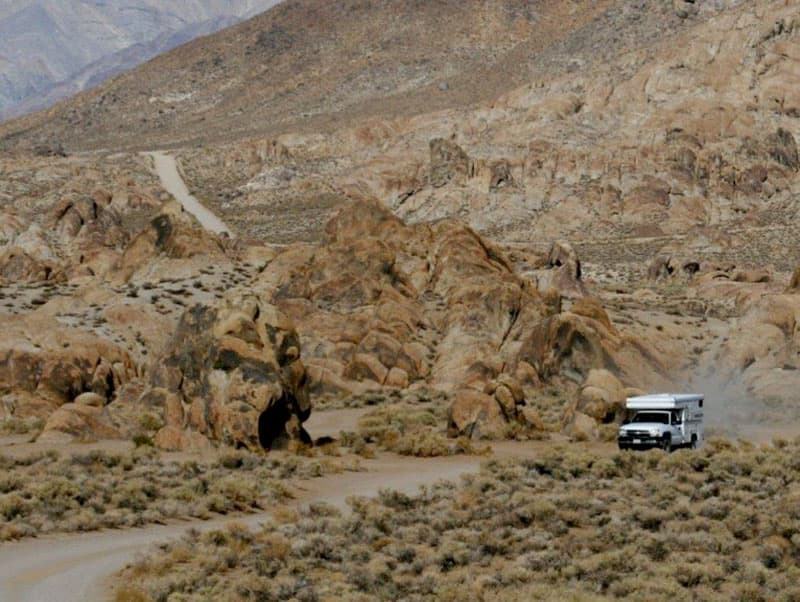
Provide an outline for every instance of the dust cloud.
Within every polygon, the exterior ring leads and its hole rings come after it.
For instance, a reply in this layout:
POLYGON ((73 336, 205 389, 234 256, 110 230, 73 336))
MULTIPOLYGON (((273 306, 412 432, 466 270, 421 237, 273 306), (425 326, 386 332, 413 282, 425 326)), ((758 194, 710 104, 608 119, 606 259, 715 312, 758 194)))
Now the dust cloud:
POLYGON ((706 437, 721 436, 746 440, 756 443, 766 443, 777 437, 794 437, 800 435, 800 408, 790 400, 777 399, 759 400, 750 393, 747 386, 738 375, 731 376, 727 375, 717 367, 711 367, 696 375, 688 384, 688 391, 705 394, 704 406, 706 437))

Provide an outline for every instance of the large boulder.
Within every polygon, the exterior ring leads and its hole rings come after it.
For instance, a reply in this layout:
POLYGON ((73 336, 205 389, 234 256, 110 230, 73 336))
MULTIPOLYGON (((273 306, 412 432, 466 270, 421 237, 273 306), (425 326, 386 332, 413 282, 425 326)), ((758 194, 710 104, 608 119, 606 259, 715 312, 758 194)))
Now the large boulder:
POLYGON ((176 430, 190 430, 212 441, 251 449, 284 447, 292 440, 311 442, 302 425, 311 412, 305 367, 300 360, 300 342, 291 322, 274 306, 249 293, 234 291, 216 306, 196 306, 185 312, 163 356, 157 360, 152 379, 152 387, 164 395, 166 412, 166 430, 155 439, 175 446, 184 441, 196 447, 197 437, 174 437, 176 430), (166 403, 170 394, 176 395, 179 402, 166 403))
POLYGON ((580 411, 591 416, 597 420, 605 422, 610 422, 625 410, 625 389, 622 383, 610 372, 606 370, 591 370, 580 392, 577 406, 580 411))
POLYGON ((60 407, 47 419, 42 432, 37 439, 37 442, 55 444, 77 441, 89 441, 121 438, 121 433, 113 423, 110 413, 106 408, 78 403, 69 403, 60 407))
POLYGON ((525 392, 520 382, 514 376, 504 373, 485 385, 482 391, 465 387, 456 391, 448 412, 448 433, 450 437, 463 436, 475 439, 497 439, 505 437, 513 429, 524 431, 544 430, 545 426, 536 410, 526 404, 525 392))
POLYGON ((195 224, 190 216, 177 204, 170 204, 141 231, 129 244, 119 260, 118 271, 116 281, 127 282, 137 270, 150 267, 156 258, 183 259, 199 256, 218 260, 225 257, 225 246, 220 238, 195 224))
POLYGON ((580 297, 587 293, 582 282, 582 272, 581 263, 573 247, 567 241, 555 241, 551 246, 545 264, 545 269, 538 272, 538 290, 543 293, 556 293, 569 297, 580 297))
POLYGON ((448 435, 452 437, 465 436, 474 439, 499 439, 505 437, 507 430, 507 420, 498 401, 494 397, 472 389, 464 389, 457 392, 448 412, 448 435))

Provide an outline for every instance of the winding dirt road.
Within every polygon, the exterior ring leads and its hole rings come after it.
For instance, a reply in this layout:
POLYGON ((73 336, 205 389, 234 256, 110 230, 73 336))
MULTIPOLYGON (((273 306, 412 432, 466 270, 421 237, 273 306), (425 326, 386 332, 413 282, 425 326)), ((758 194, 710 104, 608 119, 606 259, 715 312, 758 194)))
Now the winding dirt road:
MULTIPOLYGON (((52 536, 0 545, 0 602, 86 602, 112 599, 113 595, 109 580, 117 570, 155 544, 180 537, 189 527, 204 530, 214 529, 233 521, 255 527, 269 518, 268 512, 252 515, 222 518, 209 521, 191 521, 126 530, 52 536)), ((297 504, 325 501, 345 510, 347 497, 354 495, 371 496, 386 488, 394 489, 410 494, 415 493, 421 485, 430 484, 442 479, 457 479, 461 474, 478 471, 482 457, 462 457, 420 459, 383 454, 371 460, 363 460, 365 471, 337 474, 297 483, 297 504)), ((344 410, 316 413, 307 424, 313 436, 336 435, 342 430, 352 430, 364 410, 344 410)))
MULTIPOLYGON (((153 545, 178 538, 191 527, 203 531, 219 528, 232 521, 254 527, 270 518, 269 512, 250 515, 218 518, 210 521, 185 521, 167 525, 158 525, 135 529, 51 536, 0 545, 0 602, 90 602, 113 599, 111 580, 114 574, 139 554, 145 553, 153 545)), ((477 472, 484 458, 473 456, 430 458, 403 457, 391 454, 379 454, 375 459, 363 460, 364 472, 347 472, 294 483, 297 506, 322 501, 347 510, 346 499, 351 496, 373 496, 383 489, 393 489, 408 494, 415 494, 420 486, 432 484, 440 480, 454 480, 465 474, 477 472)), ((316 412, 305 425, 313 437, 336 436, 342 431, 355 431, 359 419, 368 409, 348 409, 316 412)), ((553 446, 553 441, 520 442, 506 441, 492 443, 493 457, 532 457, 553 446)), ((17 453, 41 451, 41 445, 9 442, 0 451, 17 453)), ((609 455, 616 450, 615 446, 606 444, 592 444, 591 453, 609 455)), ((115 444, 112 451, 123 451, 119 444, 115 444)))
POLYGON ((172 156, 160 151, 155 151, 146 154, 154 161, 154 168, 164 187, 188 212, 195 216, 199 223, 206 229, 217 234, 224 233, 233 236, 232 232, 224 222, 206 207, 195 197, 189 191, 178 170, 176 161, 172 156))
MULTIPOLYGON (((268 513, 231 518, 224 518, 203 522, 194 521, 164 526, 154 526, 137 529, 50 537, 0 545, 0 600, 7 602, 86 602, 112 599, 109 578, 126 564, 155 544, 178 538, 191 527, 204 531, 220 527, 233 521, 254 527, 270 518, 268 513)), ((385 487, 412 494, 422 485, 433 483, 441 479, 457 479, 460 475, 478 470, 481 459, 476 457, 422 459, 381 456, 364 462, 366 472, 338 474, 303 482, 297 502, 302 504, 323 500, 345 510, 347 497, 354 495, 372 496, 385 487)))

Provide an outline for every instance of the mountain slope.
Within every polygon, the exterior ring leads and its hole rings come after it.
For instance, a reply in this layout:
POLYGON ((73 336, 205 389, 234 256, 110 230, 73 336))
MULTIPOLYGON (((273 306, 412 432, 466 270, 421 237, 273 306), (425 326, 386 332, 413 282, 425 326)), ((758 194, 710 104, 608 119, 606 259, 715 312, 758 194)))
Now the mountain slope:
POLYGON ((487 100, 529 78, 529 64, 551 47, 577 33, 615 2, 558 2, 507 0, 496 2, 440 0, 425 2, 398 0, 390 2, 290 0, 255 18, 208 38, 194 41, 95 90, 30 119, 7 124, 0 133, 31 130, 27 138, 53 136, 72 148, 174 144, 182 140, 236 139, 260 132, 321 126, 371 114, 406 115, 487 100))
POLYGON ((0 119, 46 106, 72 93, 78 92, 110 75, 129 69, 196 36, 211 33, 255 14, 275 4, 275 0, 236 0, 232 2, 213 0, 172 0, 168 2, 156 2, 152 0, 117 0, 101 3, 82 0, 9 0, 0 12, 0 64, 2 68, 0 79, 0 119), (112 69, 105 65, 113 55, 112 69))

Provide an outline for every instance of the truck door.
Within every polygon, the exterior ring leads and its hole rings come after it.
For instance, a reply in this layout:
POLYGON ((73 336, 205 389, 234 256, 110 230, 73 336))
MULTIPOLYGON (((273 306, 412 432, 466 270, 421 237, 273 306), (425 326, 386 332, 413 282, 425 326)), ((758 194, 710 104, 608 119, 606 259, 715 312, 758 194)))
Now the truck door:
POLYGON ((671 413, 671 427, 673 444, 682 445, 686 440, 686 434, 685 430, 686 426, 686 421, 684 418, 684 410, 673 410, 671 413))

